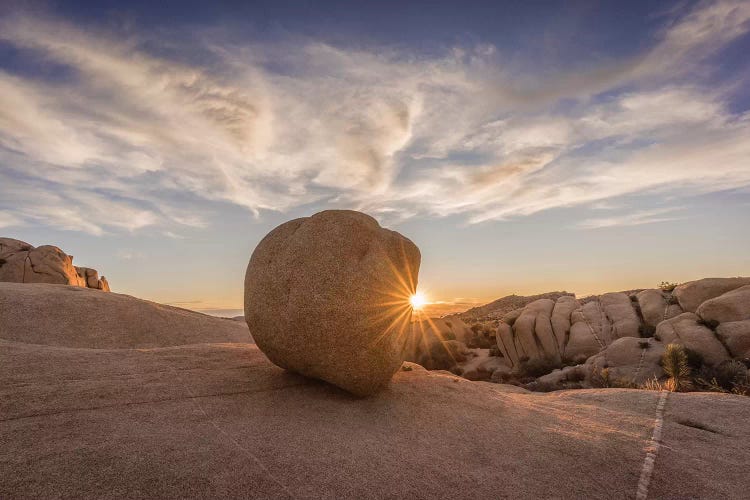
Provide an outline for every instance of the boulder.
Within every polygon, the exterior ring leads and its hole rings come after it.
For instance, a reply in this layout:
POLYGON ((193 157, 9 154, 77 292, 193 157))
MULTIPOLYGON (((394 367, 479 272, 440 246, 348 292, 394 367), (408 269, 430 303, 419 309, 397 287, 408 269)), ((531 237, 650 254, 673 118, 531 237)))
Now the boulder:
POLYGON ((586 365, 580 365, 568 366, 555 370, 550 373, 537 378, 536 382, 543 387, 545 386, 552 389, 580 388, 580 382, 584 380, 586 376, 586 365))
POLYGON ((512 328, 517 351, 521 354, 521 358, 529 360, 546 359, 557 365, 561 362, 557 340, 554 335, 551 319, 555 301, 548 299, 539 299, 525 306, 522 313, 516 320, 512 328))
POLYGON ((743 320, 745 321, 726 322, 719 325, 716 329, 716 333, 719 338, 727 348, 731 356, 735 358, 750 358, 750 320, 743 320))
POLYGON ((561 296, 555 303, 551 318, 552 328, 558 344, 558 350, 561 355, 565 351, 565 346, 568 342, 570 337, 571 321, 571 315, 580 305, 574 296, 561 296))
POLYGON ((614 341, 604 350, 588 359, 585 364, 585 371, 587 382, 592 385, 627 386, 638 386, 650 379, 661 377, 664 373, 660 364, 661 358, 665 351, 664 344, 652 338, 644 339, 632 337, 623 337, 614 341))
POLYGON ((356 211, 331 210, 284 223, 272 231, 259 243, 250 260, 245 277, 245 318, 258 346, 277 365, 297 373, 329 382, 359 396, 370 395, 385 387, 401 365, 411 317, 410 297, 416 290, 420 254, 416 245, 398 233, 382 228, 372 217, 356 211))
POLYGON ((580 363, 597 353, 619 338, 640 336, 640 319, 633 306, 629 296, 624 293, 607 293, 586 302, 571 314, 571 323, 569 339, 562 354, 564 360, 580 363))
POLYGON ((655 337, 666 345, 672 343, 679 344, 700 354, 707 365, 716 365, 730 358, 727 351, 711 329, 700 323, 698 317, 693 313, 687 312, 673 318, 661 322, 656 329, 655 337))
POLYGON ((460 373, 463 378, 474 381, 488 381, 492 379, 494 373, 499 370, 503 373, 510 373, 510 368, 502 357, 494 356, 489 356, 489 349, 470 349, 467 357, 461 362, 457 364, 457 373, 460 373))
POLYGON ((515 309, 507 313, 502 316, 501 320, 511 326, 514 324, 517 319, 522 313, 524 309, 522 306, 521 308, 515 309))
POLYGON ((704 302, 697 308, 697 313, 705 322, 719 323, 741 321, 750 319, 750 285, 745 285, 704 302))
POLYGON ((598 301, 589 301, 571 313, 571 325, 569 339, 562 354, 563 360, 582 363, 591 356, 599 352, 608 345, 609 337, 603 335, 602 326, 606 321, 604 318, 598 301))
POLYGON ((750 277, 736 277, 734 278, 706 278, 685 283, 678 286, 672 292, 679 302, 683 310, 687 312, 696 312, 699 306, 704 302, 730 291, 746 285, 750 285, 750 277))
POLYGON ((95 269, 73 266, 73 257, 68 255, 59 248, 51 245, 43 245, 36 248, 25 242, 9 238, 0 238, 0 282, 61 284, 109 291, 109 284, 99 279, 98 273, 95 269))
POLYGON ((23 283, 26 264, 29 251, 33 249, 32 246, 22 241, 9 238, 0 238, 0 281, 5 282, 14 282, 23 283))
POLYGON ((624 293, 605 293, 598 298, 603 312, 602 320, 605 321, 604 328, 608 342, 624 337, 640 337, 639 330, 640 320, 633 306, 629 296, 624 293))
POLYGON ((496 332, 496 339, 497 345, 502 355, 505 359, 508 365, 515 369, 519 367, 521 357, 517 350, 512 328, 507 322, 500 322, 496 332))
POLYGON ((636 294, 636 298, 639 305, 645 326, 652 332, 660 322, 678 315, 683 312, 679 304, 671 303, 671 296, 666 295, 661 289, 646 289, 636 294))

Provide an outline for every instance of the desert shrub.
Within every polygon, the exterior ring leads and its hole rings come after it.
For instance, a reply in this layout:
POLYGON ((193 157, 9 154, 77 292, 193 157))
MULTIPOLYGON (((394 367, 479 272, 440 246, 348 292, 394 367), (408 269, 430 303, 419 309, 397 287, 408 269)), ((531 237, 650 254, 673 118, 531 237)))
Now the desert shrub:
POLYGON ((591 377, 591 385, 596 388, 607 388, 611 387, 610 373, 608 368, 604 368, 594 372, 591 377))
POLYGON ((639 333, 640 337, 647 338, 653 337, 655 333, 655 327, 651 326, 652 325, 641 324, 639 327, 639 333))
POLYGON ((655 377, 654 377, 641 384, 640 389, 645 390, 649 390, 660 391, 665 390, 664 384, 663 384, 655 377))
POLYGON ((441 339, 444 340, 456 340, 456 336, 454 332, 449 330, 445 332, 441 332, 441 339))
POLYGON ((687 356, 687 361, 688 365, 693 373, 697 372, 702 367, 704 363, 704 359, 702 354, 690 348, 684 347, 684 350, 687 356))
POLYGON ((719 326, 719 322, 715 320, 710 319, 708 320, 702 319, 704 318, 698 318, 697 323, 706 327, 712 330, 714 330, 719 326))
POLYGON ((495 345, 495 346, 490 347, 489 351, 489 355, 492 356, 498 357, 502 356, 502 355, 498 346, 495 345))
POLYGON ((750 385, 745 364, 737 360, 727 360, 713 367, 703 367, 696 378, 696 383, 704 389, 719 392, 731 392, 747 394, 750 385))
POLYGON ((467 346, 471 348, 476 348, 489 349, 496 345, 494 338, 496 329, 491 321, 486 323, 476 323, 471 325, 470 329, 473 333, 472 337, 467 340, 467 346))
POLYGON ((555 384, 547 382, 543 382, 536 380, 524 385, 524 388, 531 391, 538 392, 550 392, 563 389, 563 387, 559 387, 555 384))
POLYGON ((523 376, 536 378, 548 374, 558 367, 557 363, 550 359, 546 358, 531 359, 525 358, 527 359, 521 362, 519 370, 519 374, 523 376))
POLYGON ((669 378, 665 383, 665 388, 673 392, 679 392, 691 389, 691 382, 690 377, 691 373, 691 369, 688 363, 688 356, 683 346, 678 344, 668 344, 666 348, 661 360, 662 367, 669 378))
POLYGON ((670 292, 674 290, 674 288, 679 284, 665 281, 662 281, 657 287, 661 289, 662 291, 666 292, 670 292))

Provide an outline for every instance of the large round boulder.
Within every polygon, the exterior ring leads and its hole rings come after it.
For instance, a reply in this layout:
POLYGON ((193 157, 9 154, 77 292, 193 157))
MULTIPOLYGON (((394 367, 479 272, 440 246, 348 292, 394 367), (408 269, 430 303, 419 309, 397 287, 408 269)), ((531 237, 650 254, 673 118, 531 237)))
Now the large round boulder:
POLYGON ((310 217, 292 220, 277 227, 263 239, 252 254, 245 278, 245 318, 258 346, 277 365, 294 372, 326 381, 359 396, 371 395, 386 386, 403 361, 403 352, 411 317, 410 297, 416 289, 421 254, 415 244, 398 233, 382 228, 375 219, 358 211, 323 211, 310 217))

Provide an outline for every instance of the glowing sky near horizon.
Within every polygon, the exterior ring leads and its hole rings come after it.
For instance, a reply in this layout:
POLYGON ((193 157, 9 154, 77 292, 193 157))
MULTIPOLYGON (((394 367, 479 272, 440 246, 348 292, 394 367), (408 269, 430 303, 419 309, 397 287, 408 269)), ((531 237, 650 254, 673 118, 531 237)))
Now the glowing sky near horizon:
POLYGON ((709 2, 426 2, 220 2, 181 2, 177 8, 151 2, 11 2, 0 7, 0 234, 38 244, 53 243, 107 276, 114 290, 195 309, 241 309, 244 271, 252 249, 269 230, 286 220, 330 208, 358 208, 411 238, 422 250, 420 285, 436 315, 513 293, 528 294, 564 289, 582 295, 713 276, 750 276, 750 1, 709 2))

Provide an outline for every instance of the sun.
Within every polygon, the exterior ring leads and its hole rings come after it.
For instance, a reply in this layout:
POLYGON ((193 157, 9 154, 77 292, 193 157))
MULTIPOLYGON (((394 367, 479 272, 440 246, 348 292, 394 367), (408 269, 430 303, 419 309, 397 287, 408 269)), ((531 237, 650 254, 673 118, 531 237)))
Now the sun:
POLYGON ((410 298, 410 302, 413 309, 417 310, 421 310, 427 303, 425 295, 421 292, 415 292, 410 298))

